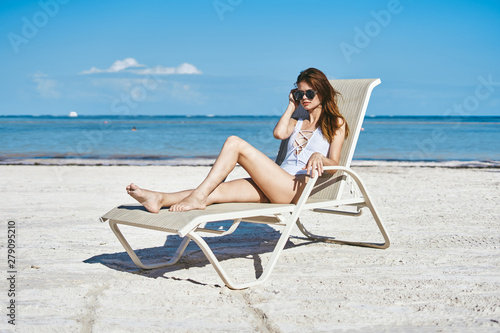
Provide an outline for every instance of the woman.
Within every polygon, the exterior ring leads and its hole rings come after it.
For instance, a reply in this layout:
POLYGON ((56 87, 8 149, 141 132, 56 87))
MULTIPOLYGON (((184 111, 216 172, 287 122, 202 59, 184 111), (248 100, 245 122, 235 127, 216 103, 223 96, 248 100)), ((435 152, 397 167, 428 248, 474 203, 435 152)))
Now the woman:
POLYGON ((127 192, 149 211, 156 213, 163 207, 170 207, 170 211, 186 211, 196 209, 203 209, 208 205, 215 203, 240 202, 296 203, 302 192, 307 181, 307 174, 313 177, 315 172, 323 173, 323 167, 338 165, 343 142, 348 134, 348 126, 340 113, 336 102, 339 93, 335 91, 324 74, 315 68, 310 68, 301 72, 295 84, 297 88, 290 91, 288 107, 274 129, 274 138, 282 140, 290 137, 286 158, 280 167, 261 152, 245 141, 235 136, 228 138, 207 177, 196 189, 170 193, 155 192, 143 189, 132 183, 126 188, 127 192), (223 182, 238 163, 247 171, 251 178, 223 182), (290 118, 300 103, 309 112, 309 119, 297 119, 290 118))

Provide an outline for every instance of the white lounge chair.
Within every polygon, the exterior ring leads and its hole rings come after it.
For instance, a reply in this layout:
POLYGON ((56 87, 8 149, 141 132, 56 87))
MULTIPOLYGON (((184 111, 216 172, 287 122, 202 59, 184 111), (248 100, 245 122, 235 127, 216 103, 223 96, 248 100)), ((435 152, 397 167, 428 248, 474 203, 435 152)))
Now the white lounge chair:
MULTIPOLYGON (((339 103, 340 110, 350 127, 350 135, 344 142, 339 166, 323 168, 327 170, 338 170, 333 176, 326 172, 320 177, 312 178, 307 184, 297 204, 247 203, 236 203, 214 204, 203 210, 194 210, 186 212, 173 212, 163 209, 157 214, 149 213, 140 205, 124 205, 116 207, 101 217, 102 222, 108 221, 111 228, 135 264, 142 269, 153 269, 176 264, 191 239, 199 246, 226 285, 232 289, 243 289, 264 282, 270 275, 296 223, 305 236, 313 240, 386 249, 390 244, 389 237, 370 198, 359 176, 349 167, 351 162, 372 89, 380 83, 380 79, 357 79, 355 80, 329 80, 335 89, 341 92, 343 97, 339 103), (268 262, 259 278, 251 282, 238 284, 233 282, 201 235, 205 233, 224 235, 234 232, 241 221, 255 223, 285 226, 268 262), (360 215, 363 207, 369 209, 384 239, 384 243, 343 241, 332 237, 315 235, 309 232, 298 219, 303 210, 313 210, 320 213, 352 215, 360 215), (183 239, 176 252, 168 262, 150 265, 142 263, 119 229, 120 224, 167 232, 179 235, 183 239), (207 228, 205 223, 230 220, 234 222, 228 230, 215 230, 207 228), (343 187, 349 181, 356 191, 354 196, 343 197, 343 187), (357 193, 358 188, 361 193, 357 193)), ((283 159, 285 142, 283 142, 277 159, 278 165, 283 159)), ((299 108, 296 113, 307 112, 299 108)))

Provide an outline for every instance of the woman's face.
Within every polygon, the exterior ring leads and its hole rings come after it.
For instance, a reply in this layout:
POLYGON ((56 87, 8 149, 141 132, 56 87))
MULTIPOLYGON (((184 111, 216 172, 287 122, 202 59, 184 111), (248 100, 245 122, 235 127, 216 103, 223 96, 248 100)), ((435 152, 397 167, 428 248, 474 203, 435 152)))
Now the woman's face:
POLYGON ((321 103, 317 93, 315 94, 314 98, 310 99, 308 99, 305 93, 308 90, 314 90, 310 85, 305 82, 299 82, 297 86, 298 90, 304 92, 304 95, 300 101, 302 105, 307 111, 311 111, 317 108, 321 103))

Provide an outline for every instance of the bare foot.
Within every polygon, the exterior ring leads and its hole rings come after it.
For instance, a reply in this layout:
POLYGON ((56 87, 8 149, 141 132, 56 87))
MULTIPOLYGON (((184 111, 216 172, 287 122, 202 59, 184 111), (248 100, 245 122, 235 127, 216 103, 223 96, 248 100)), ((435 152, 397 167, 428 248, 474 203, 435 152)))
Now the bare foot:
POLYGON ((188 210, 200 209, 202 210, 206 208, 206 197, 193 191, 191 194, 177 204, 171 206, 169 210, 172 211, 177 212, 190 211, 188 210))
POLYGON ((143 189, 132 183, 126 188, 128 194, 140 203, 150 212, 154 213, 158 213, 162 206, 161 207, 162 196, 156 192, 143 189))

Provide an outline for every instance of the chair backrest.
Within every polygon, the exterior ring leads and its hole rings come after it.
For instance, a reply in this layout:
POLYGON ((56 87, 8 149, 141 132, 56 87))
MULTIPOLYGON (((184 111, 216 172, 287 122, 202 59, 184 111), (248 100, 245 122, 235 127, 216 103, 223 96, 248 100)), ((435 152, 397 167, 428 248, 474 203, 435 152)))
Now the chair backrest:
MULTIPOLYGON (((340 158, 339 165, 349 167, 351 163, 371 93, 374 87, 381 83, 380 79, 345 79, 343 80, 329 80, 335 90, 339 91, 342 96, 339 100, 339 109, 349 126, 350 132, 348 138, 344 141, 340 158)), ((325 172, 325 173, 318 181, 309 199, 318 200, 334 200, 339 198, 342 192, 346 177, 342 174, 338 173, 333 177, 325 172)), ((276 163, 280 165, 286 156, 286 152, 288 139, 282 141, 276 159, 276 163)), ((308 112, 300 106, 293 114, 293 118, 308 118, 308 112)))

